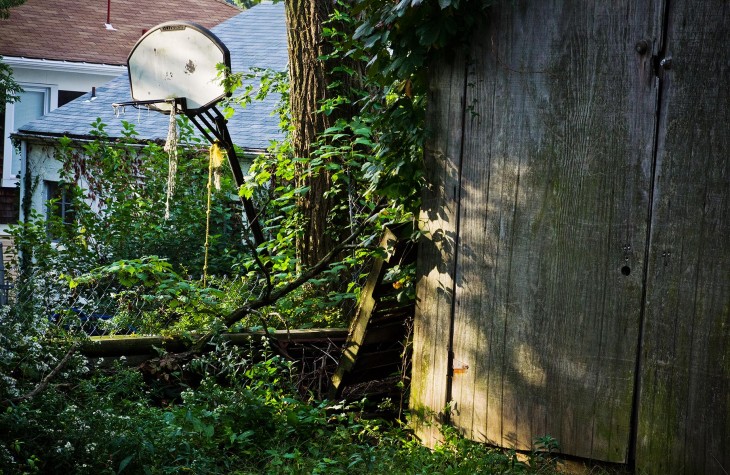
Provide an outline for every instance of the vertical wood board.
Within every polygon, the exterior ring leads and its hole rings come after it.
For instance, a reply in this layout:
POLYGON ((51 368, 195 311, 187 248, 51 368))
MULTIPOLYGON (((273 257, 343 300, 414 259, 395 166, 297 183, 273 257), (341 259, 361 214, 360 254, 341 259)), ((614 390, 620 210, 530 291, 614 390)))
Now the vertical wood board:
POLYGON ((425 234, 419 245, 417 266, 416 305, 413 340, 412 380, 410 402, 414 429, 418 437, 428 446, 433 446, 440 438, 438 423, 444 420, 443 411, 446 405, 449 342, 451 330, 451 311, 453 299, 454 260, 457 235, 458 178, 459 174, 463 124, 465 77, 465 60, 462 54, 445 54, 431 67, 426 142, 424 153, 427 185, 423 192, 419 226, 425 234))
POLYGON ((730 92, 730 3, 723 0, 692 2, 688 0, 672 0, 668 2, 665 51, 656 51, 660 58, 671 57, 671 69, 659 71, 661 86, 660 120, 647 281, 645 326, 641 365, 641 383, 637 445, 637 470, 649 474, 730 474, 730 92))

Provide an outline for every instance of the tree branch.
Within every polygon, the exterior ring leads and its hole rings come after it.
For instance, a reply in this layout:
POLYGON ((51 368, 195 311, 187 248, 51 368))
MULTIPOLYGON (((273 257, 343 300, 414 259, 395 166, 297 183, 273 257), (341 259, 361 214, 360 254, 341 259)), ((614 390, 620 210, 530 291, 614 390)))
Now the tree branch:
POLYGON ((362 222, 352 233, 334 247, 319 261, 314 265, 300 274, 298 278, 277 290, 269 292, 262 298, 257 300, 237 309, 224 318, 225 325, 229 327, 252 312, 261 308, 272 304, 284 296, 300 287, 320 273, 333 262, 336 256, 361 234, 368 224, 372 223, 379 214, 379 206, 375 206, 374 210, 369 217, 362 222))
POLYGON ((68 362, 78 348, 78 344, 74 344, 67 352, 65 355, 52 371, 42 379, 40 383, 30 392, 24 395, 18 397, 3 401, 3 406, 8 406, 11 404, 17 404, 32 399, 45 390, 49 384, 58 374, 68 362))

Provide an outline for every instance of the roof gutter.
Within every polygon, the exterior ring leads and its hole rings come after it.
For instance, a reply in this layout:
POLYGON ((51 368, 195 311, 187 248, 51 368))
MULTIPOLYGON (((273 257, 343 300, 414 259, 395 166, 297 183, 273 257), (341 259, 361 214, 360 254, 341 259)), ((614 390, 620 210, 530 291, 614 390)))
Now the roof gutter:
MULTIPOLYGON (((42 144, 51 145, 58 145, 60 137, 67 137, 76 141, 85 143, 92 142, 99 139, 97 136, 93 136, 89 134, 61 134, 45 132, 41 133, 20 130, 10 135, 11 139, 18 141, 25 141, 42 144)), ((268 155, 269 153, 266 149, 250 148, 241 148, 244 159, 252 159, 261 155, 268 155)), ((162 145, 165 141, 162 139, 152 140, 154 139, 146 139, 144 140, 134 140, 133 146, 143 148, 148 142, 153 142, 162 145)), ((113 137, 108 137, 109 141, 115 142, 121 138, 113 137)))
POLYGON ((13 68, 17 68, 40 69, 50 71, 56 71, 72 73, 81 73, 106 75, 114 77, 124 74, 127 70, 126 66, 95 63, 62 61, 43 59, 37 59, 21 57, 3 56, 3 62, 13 68))

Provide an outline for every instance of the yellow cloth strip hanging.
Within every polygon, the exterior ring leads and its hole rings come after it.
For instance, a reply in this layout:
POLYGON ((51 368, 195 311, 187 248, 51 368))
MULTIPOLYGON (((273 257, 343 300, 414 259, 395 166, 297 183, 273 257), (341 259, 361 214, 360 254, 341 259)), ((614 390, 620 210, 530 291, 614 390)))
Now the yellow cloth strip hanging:
POLYGON ((206 231, 203 275, 203 286, 205 287, 207 283, 208 260, 210 241, 210 223, 212 196, 213 179, 214 173, 216 176, 216 188, 220 189, 220 181, 218 177, 218 172, 223 162, 223 151, 218 142, 214 142, 211 146, 209 152, 209 171, 207 187, 206 231))

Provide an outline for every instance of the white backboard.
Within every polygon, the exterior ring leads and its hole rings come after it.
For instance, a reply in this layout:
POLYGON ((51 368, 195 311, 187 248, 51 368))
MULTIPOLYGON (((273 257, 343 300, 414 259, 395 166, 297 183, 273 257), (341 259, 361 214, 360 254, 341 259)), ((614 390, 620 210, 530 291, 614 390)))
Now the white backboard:
MULTIPOLYGON (((223 43, 211 32, 202 26, 189 22, 177 21, 160 24, 148 31, 136 44, 129 55, 128 64, 132 98, 137 101, 160 100, 178 98, 186 98, 188 111, 195 112, 213 105, 227 94, 218 75, 217 65, 222 63, 230 70, 230 53, 223 43)), ((149 106, 164 112, 169 112, 172 106, 163 102, 149 106)))

